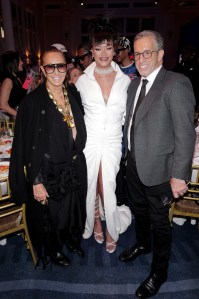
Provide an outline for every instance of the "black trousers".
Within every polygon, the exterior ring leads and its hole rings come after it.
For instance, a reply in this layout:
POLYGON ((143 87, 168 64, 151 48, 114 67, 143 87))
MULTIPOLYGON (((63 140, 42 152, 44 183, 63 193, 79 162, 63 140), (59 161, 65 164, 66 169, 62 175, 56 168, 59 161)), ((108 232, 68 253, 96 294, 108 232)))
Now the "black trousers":
POLYGON ((53 229, 49 216, 48 205, 43 205, 35 200, 32 194, 30 192, 30 197, 26 205, 26 212, 27 224, 30 236, 33 246, 36 251, 38 258, 46 256, 52 256, 58 251, 62 251, 63 246, 66 242, 66 240, 70 240, 71 238, 76 241, 77 244, 80 244, 82 236, 81 232, 76 232, 75 234, 71 233, 68 229, 57 230, 53 229))
POLYGON ((127 160, 127 164, 126 175, 129 204, 135 218, 135 226, 137 243, 144 246, 149 247, 152 245, 153 250, 152 271, 153 271, 159 274, 166 274, 168 269, 171 247, 171 226, 169 220, 169 206, 164 206, 161 200, 161 196, 164 194, 171 194, 171 190, 170 183, 166 182, 160 185, 149 187, 145 186, 141 181, 139 177, 137 172, 136 163, 132 157, 131 153, 128 151, 127 160))

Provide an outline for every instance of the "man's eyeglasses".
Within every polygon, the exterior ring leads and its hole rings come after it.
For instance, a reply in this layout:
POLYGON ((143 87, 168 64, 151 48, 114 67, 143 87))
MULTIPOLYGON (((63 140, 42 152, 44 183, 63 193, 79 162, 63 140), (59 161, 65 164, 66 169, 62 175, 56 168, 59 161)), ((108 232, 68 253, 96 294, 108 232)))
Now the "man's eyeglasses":
POLYGON ((83 61, 85 58, 87 56, 91 54, 91 52, 87 52, 89 53, 86 53, 80 56, 78 56, 78 59, 83 61))
POLYGON ((126 50, 126 48, 120 48, 115 50, 116 55, 117 55, 122 51, 126 50))
POLYGON ((50 64, 43 66, 46 73, 49 74, 53 73, 55 70, 56 67, 57 69, 60 73, 65 73, 67 70, 67 65, 62 63, 58 63, 60 64, 50 64))
POLYGON ((148 59, 152 57, 152 53, 155 52, 159 52, 159 50, 156 51, 146 50, 145 51, 141 53, 137 52, 134 52, 133 57, 134 55, 134 60, 137 61, 140 59, 140 55, 141 55, 146 59, 148 59))

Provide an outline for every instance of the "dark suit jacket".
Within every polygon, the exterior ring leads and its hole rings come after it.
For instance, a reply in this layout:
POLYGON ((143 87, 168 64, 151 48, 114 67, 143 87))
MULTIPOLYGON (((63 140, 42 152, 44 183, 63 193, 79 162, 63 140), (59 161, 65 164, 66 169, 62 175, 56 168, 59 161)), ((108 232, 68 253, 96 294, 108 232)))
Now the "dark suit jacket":
MULTIPOLYGON (((190 179, 192 159, 195 141, 194 118, 194 112, 195 100, 191 83, 189 79, 183 75, 166 70, 162 67, 149 91, 137 111, 134 127, 134 133, 135 155, 137 170, 140 178, 144 185, 149 186, 153 186, 170 180, 170 177, 187 180, 190 179)), ((129 84, 128 93, 126 117, 124 131, 125 148, 127 153, 128 145, 127 135, 134 99, 141 78, 137 78, 129 84)))

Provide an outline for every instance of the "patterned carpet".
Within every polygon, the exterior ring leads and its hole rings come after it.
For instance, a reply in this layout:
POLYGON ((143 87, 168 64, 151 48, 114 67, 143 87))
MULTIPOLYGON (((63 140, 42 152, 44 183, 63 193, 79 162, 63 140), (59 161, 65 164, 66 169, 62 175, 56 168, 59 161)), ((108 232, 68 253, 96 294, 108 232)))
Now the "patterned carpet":
MULTIPOLYGON (((128 299, 136 298, 134 294, 138 286, 148 275, 150 270, 151 254, 141 256, 131 263, 122 263, 118 261, 118 256, 122 250, 134 242, 134 222, 131 227, 120 237, 116 251, 112 254, 107 254, 105 250, 105 245, 98 244, 94 241, 93 237, 88 240, 83 240, 82 246, 85 251, 85 257, 81 258, 75 255, 68 254, 72 261, 72 266, 66 269, 48 265, 47 270, 38 269, 34 269, 30 254, 26 249, 20 235, 8 239, 7 245, 0 247, 0 298, 19 299, 48 299, 95 299, 128 299)), ((196 225, 192 225, 188 221, 182 226, 173 225, 173 242, 168 281, 163 285, 158 294, 153 298, 166 299, 199 299, 199 232, 196 225)))

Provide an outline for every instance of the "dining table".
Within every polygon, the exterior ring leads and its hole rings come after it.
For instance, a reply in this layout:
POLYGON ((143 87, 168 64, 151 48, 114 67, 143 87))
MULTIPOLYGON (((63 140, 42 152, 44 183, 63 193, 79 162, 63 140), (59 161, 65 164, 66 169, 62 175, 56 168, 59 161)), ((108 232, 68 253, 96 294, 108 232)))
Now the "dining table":
MULTIPOLYGON (((10 157, 13 139, 13 136, 11 136, 8 134, 2 134, 0 137, 0 192, 1 198, 7 194, 8 192, 8 187, 7 180, 9 171, 10 157)), ((6 245, 7 241, 6 238, 0 240, 0 244, 1 246, 6 245)))

